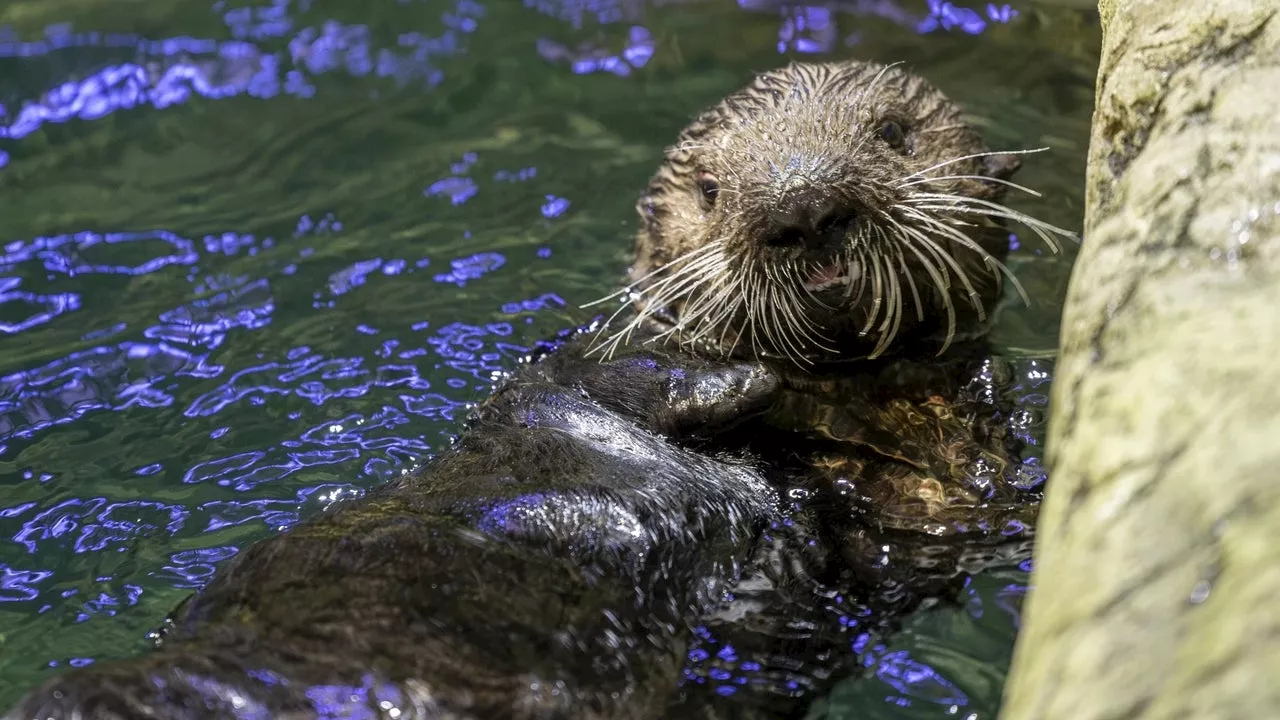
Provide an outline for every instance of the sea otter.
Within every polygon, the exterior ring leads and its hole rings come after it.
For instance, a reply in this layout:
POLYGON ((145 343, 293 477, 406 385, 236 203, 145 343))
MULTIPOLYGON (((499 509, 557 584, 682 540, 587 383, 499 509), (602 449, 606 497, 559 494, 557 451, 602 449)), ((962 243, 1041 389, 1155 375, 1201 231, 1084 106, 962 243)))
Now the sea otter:
MULTIPOLYGON (((791 67, 764 75, 699 118, 671 151, 640 205, 643 220, 631 292, 638 312, 623 328, 575 333, 517 367, 476 410, 454 444, 421 469, 243 551, 173 615, 154 654, 66 672, 37 687, 6 718, 260 717, 513 718, 651 718, 760 712, 763 701, 726 708, 679 685, 689 649, 711 628, 761 658, 794 650, 794 613, 806 613, 814 596, 841 582, 874 596, 862 607, 885 618, 909 608, 959 573, 966 546, 933 537, 982 522, 984 502, 957 502, 945 489, 974 485, 951 462, 970 450, 1004 459, 1009 447, 964 408, 968 359, 931 359, 957 337, 979 332, 998 290, 1003 218, 1023 219, 997 202, 1016 161, 988 151, 941 94, 901 68, 846 62, 791 67), (877 502, 906 496, 905 512, 877 502), (920 492, 930 482, 943 489, 936 497, 920 492)), ((794 715, 805 706, 791 691, 771 694, 770 717, 794 715)), ((848 639, 811 634, 799 644, 830 659, 848 639)))

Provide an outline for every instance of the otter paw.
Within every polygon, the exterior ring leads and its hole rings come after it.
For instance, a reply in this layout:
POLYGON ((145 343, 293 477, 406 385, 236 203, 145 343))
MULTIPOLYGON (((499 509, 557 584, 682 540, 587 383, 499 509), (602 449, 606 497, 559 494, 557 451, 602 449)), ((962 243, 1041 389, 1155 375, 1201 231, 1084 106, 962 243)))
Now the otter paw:
POLYGON ((547 356, 532 367, 534 379, 563 387, 572 387, 600 405, 632 419, 653 432, 669 436, 707 438, 764 411, 775 401, 781 382, 765 365, 755 362, 716 360, 675 349, 657 348, 627 348, 621 353, 603 361, 580 353, 576 345, 570 344, 547 356))

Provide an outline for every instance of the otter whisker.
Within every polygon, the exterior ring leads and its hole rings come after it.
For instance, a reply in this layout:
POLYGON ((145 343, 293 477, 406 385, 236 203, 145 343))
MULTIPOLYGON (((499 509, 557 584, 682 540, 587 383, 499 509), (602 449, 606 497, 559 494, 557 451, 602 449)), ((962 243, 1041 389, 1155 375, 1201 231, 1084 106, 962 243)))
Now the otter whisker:
POLYGON ((891 285, 891 296, 893 300, 893 325, 888 337, 884 340, 884 347, 888 347, 901 328, 905 304, 901 275, 895 271, 891 263, 892 257, 886 257, 886 271, 890 273, 891 285))
POLYGON ((675 273, 654 283, 646 289, 647 293, 640 295, 638 299, 643 301, 643 309, 639 316, 632 324, 643 321, 656 312, 669 305, 672 300, 680 296, 685 292, 701 284, 705 276, 713 275, 715 271, 714 258, 702 258, 675 273))
POLYGON ((758 356, 758 351, 755 345, 757 341, 756 320, 756 307, 753 301, 757 289, 754 283, 757 273, 756 269, 757 261, 753 256, 746 261, 741 269, 740 287, 742 292, 739 303, 744 317, 743 326, 739 329, 735 339, 734 348, 745 336, 752 345, 752 352, 758 356))
POLYGON ((708 253, 717 249, 714 244, 710 243, 685 253, 665 264, 634 280, 626 286, 619 290, 592 301, 579 306, 581 310, 617 298, 633 293, 634 286, 659 274, 669 270, 674 266, 702 254, 708 253))
MULTIPOLYGON (((728 351, 728 355, 732 356, 743 337, 746 323, 749 322, 751 312, 746 299, 746 278, 751 277, 750 273, 754 260, 749 258, 744 265, 741 272, 736 279, 736 285, 738 292, 736 299, 736 312, 741 312, 745 314, 744 327, 739 329, 735 335, 733 343, 728 351)), ((722 347, 725 339, 725 335, 729 329, 730 324, 726 322, 719 338, 722 347)))
MULTIPOLYGON (((798 286, 803 288, 803 280, 793 275, 788 283, 779 283, 777 292, 782 293, 781 303, 782 315, 789 322, 782 327, 791 327, 795 334, 795 338, 802 348, 806 342, 821 350, 833 353, 837 352, 828 345, 831 340, 819 325, 814 322, 805 311, 802 298, 794 289, 798 286)), ((800 352, 804 357, 806 364, 812 364, 806 353, 800 352)))
POLYGON ((1013 220, 1030 227, 1038 227, 1050 233, 1070 239, 1078 239, 1077 234, 997 202, 961 195, 946 193, 929 192, 925 193, 912 193, 906 199, 929 209, 959 209, 977 214, 985 214, 976 212, 978 208, 992 211, 991 216, 1013 220), (923 205, 929 202, 947 203, 939 206, 923 205))
MULTIPOLYGON (((921 230, 915 227, 900 225, 898 229, 921 241, 928 252, 954 272, 964 288, 968 302, 975 310, 980 321, 985 319, 985 311, 982 305, 981 296, 974 286, 968 275, 951 254, 947 252, 921 230)), ((949 238, 952 233, 964 238, 961 244, 977 253, 988 266, 993 259, 987 251, 953 228, 946 227, 945 231, 949 238)), ((946 273, 939 288, 944 294, 949 296, 951 286, 949 281, 950 273, 946 273)), ((926 226, 933 227, 934 219, 920 215, 917 219, 926 226)))
POLYGON ((960 284, 966 287, 965 298, 972 307, 981 315, 983 311, 978 292, 972 286, 972 282, 966 270, 933 238, 913 228, 907 229, 903 228, 903 233, 921 242, 923 249, 932 260, 936 261, 941 280, 940 290, 950 296, 953 289, 952 272, 960 279, 960 284))
POLYGON ((904 313, 904 295, 902 289, 901 275, 894 271, 890 263, 891 258, 886 257, 886 270, 890 273, 891 281, 891 293, 893 300, 893 314, 894 320, 892 328, 888 336, 883 343, 885 348, 890 346, 900 330, 904 313))
POLYGON ((708 255, 721 249, 715 241, 695 250, 681 255, 631 282, 621 290, 598 300, 580 306, 585 308, 625 294, 641 294, 645 291, 636 287, 662 273, 671 273, 675 275, 685 272, 702 258, 698 257, 708 255))
MULTIPOLYGON (((784 333, 789 329, 791 337, 789 346, 794 352, 788 353, 793 363, 799 367, 812 366, 813 361, 806 349, 806 342, 810 345, 809 353, 815 349, 832 352, 831 348, 818 340, 818 336, 813 334, 801 327, 794 324, 782 324, 781 328, 784 333)), ((782 308, 782 319, 789 320, 795 317, 794 309, 789 305, 784 304, 782 308)))
MULTIPOLYGON (((883 352, 885 338, 893 316, 892 283, 892 278, 890 273, 886 271, 884 278, 885 299, 883 316, 875 328, 877 335, 876 343, 867 357, 874 359, 883 352)), ((887 259, 882 256, 880 260, 887 259)))
MULTIPOLYGON (((803 276, 799 278, 794 278, 794 284, 797 284, 807 296, 811 302, 825 309, 834 311, 835 309, 820 299, 809 289, 804 281, 803 276)), ((805 269, 808 276, 812 276, 822 269, 821 263, 811 261, 805 269)))
POLYGON ((919 193, 905 199, 921 210, 944 210, 1005 219, 1017 222, 1025 226, 1042 239, 1052 252, 1056 253, 1060 251, 1060 244, 1050 236, 1055 235, 1078 241, 1078 236, 1074 233, 1015 210, 999 203, 963 196, 939 193, 919 193), (929 204, 942 202, 947 204, 929 204))
POLYGON ((993 151, 987 151, 968 154, 943 161, 929 167, 911 173, 898 180, 900 181, 923 175, 934 170, 959 162, 971 159, 990 156, 1032 154, 1047 151, 1051 148, 1047 147, 1017 150, 993 151))
POLYGON ((989 268, 1003 274, 1013 286, 1026 305, 1030 304, 1029 296, 1015 274, 1008 268, 1006 264, 998 260, 980 247, 962 232, 932 217, 922 216, 922 220, 927 226, 960 244, 978 253, 989 268))
MULTIPOLYGON (((728 333, 734 326, 732 319, 745 313, 745 307, 740 298, 744 290, 741 282, 735 282, 733 286, 733 303, 725 301, 723 310, 710 321, 706 332, 711 333, 717 326, 721 328, 717 341, 720 348, 724 347, 728 333)), ((733 344, 726 354, 731 356, 742 334, 740 329, 735 334, 733 344)))
MULTIPOLYGON (((682 309, 686 326, 690 323, 699 322, 709 309, 716 306, 717 300, 726 290, 717 283, 713 282, 712 288, 702 287, 694 288, 689 299, 682 309)), ((731 277, 727 260, 717 264, 713 272, 708 273, 708 277, 716 281, 724 277, 731 277)))
POLYGON ((852 268, 856 261, 859 272, 853 275, 850 283, 846 288, 846 297, 850 305, 856 305, 861 299, 866 290, 866 273, 867 267, 866 256, 867 252, 865 242, 846 250, 846 265, 852 268))
POLYGON ((736 303, 731 301, 737 288, 737 284, 735 280, 711 292, 699 291, 683 309, 685 324, 664 332, 662 336, 692 326, 691 335, 680 340, 685 344, 696 343, 714 329, 726 317, 735 311, 736 303), (721 309, 714 315, 710 314, 717 308, 721 309))
POLYGON ((920 226, 904 225, 902 227, 926 242, 935 256, 947 265, 959 277, 967 292, 971 297, 979 295, 968 279, 967 274, 960 266, 956 259, 932 238, 924 233, 925 229, 933 230, 956 242, 975 253, 989 266, 995 259, 987 250, 952 225, 920 211, 917 207, 907 206, 897 206, 900 210, 920 226))
MULTIPOLYGON (((625 325, 622 330, 607 338, 609 350, 603 355, 604 359, 610 358, 625 333, 629 338, 630 332, 637 321, 633 320, 625 325)), ((619 315, 628 309, 633 308, 637 304, 638 294, 633 297, 632 302, 624 303, 599 325, 599 334, 603 333, 619 315)), ((605 347, 602 340, 600 345, 594 345, 587 350, 587 357, 605 347)), ((640 318, 647 317, 649 313, 656 312, 648 305, 641 307, 640 318)))
POLYGON ((883 281, 879 253, 870 253, 872 277, 872 306, 867 312, 867 322, 859 333, 864 336, 869 333, 879 315, 883 299, 883 281))
POLYGON ((902 311, 902 301, 897 274, 888 264, 890 258, 884 257, 885 283, 888 294, 888 302, 885 307, 885 317, 878 330, 880 336, 869 357, 873 359, 882 354, 896 335, 899 327, 902 311))
MULTIPOLYGON (((952 302, 948 284, 944 280, 940 268, 927 258, 915 244, 909 234, 904 232, 898 236, 902 244, 918 258, 922 266, 933 281, 939 291, 947 317, 947 332, 942 346, 936 354, 940 355, 948 349, 956 333, 956 311, 952 302)), ((978 313, 983 313, 980 305, 978 313)))
POLYGON ((791 303, 791 296, 778 273, 778 266, 766 266, 765 272, 768 304, 766 306, 767 313, 763 318, 769 323, 766 327, 773 331, 768 333, 774 345, 784 358, 799 366, 811 363, 800 346, 803 342, 803 337, 807 330, 804 326, 810 324, 807 317, 801 321, 793 315, 791 303), (784 322, 785 318, 792 322, 784 322))
POLYGON ((706 302, 706 309, 699 307, 698 312, 700 316, 693 333, 687 342, 695 343, 705 338, 718 327, 722 327, 720 344, 723 348, 723 338, 729 327, 727 319, 739 310, 738 305, 733 294, 738 291, 737 283, 730 283, 723 288, 706 302), (708 311, 717 307, 721 309, 714 316, 708 311))
POLYGON ((953 272, 965 290, 965 298, 981 317, 984 312, 980 297, 967 272, 952 255, 942 248, 938 241, 917 228, 908 226, 900 226, 897 230, 902 238, 910 242, 913 246, 918 242, 922 249, 932 260, 929 264, 937 268, 939 275, 939 291, 948 297, 952 296, 953 284, 951 279, 953 272))
MULTIPOLYGON (((677 283, 672 283, 670 287, 664 287, 651 299, 646 307, 662 308, 669 305, 677 298, 689 294, 689 299, 684 303, 670 332, 662 333, 659 337, 665 337, 675 332, 681 332, 697 321, 696 310, 691 310, 689 306, 697 304, 697 308, 701 308, 705 291, 701 288, 720 274, 720 270, 712 266, 704 272, 690 276, 677 283)), ((636 324, 645 319, 643 315, 632 322, 636 324)))
POLYGON ((758 360, 758 352, 755 346, 756 342, 756 309, 753 300, 754 294, 758 289, 755 284, 754 262, 750 261, 743 266, 743 288, 742 304, 745 317, 734 346, 736 348, 737 342, 745 336, 750 343, 752 352, 758 360))
MULTIPOLYGON (((698 286, 715 277, 723 264, 723 252, 697 251, 683 255, 680 259, 686 263, 670 275, 659 279, 640 292, 633 292, 635 303, 640 305, 640 311, 620 329, 589 349, 587 355, 606 350, 603 357, 610 358, 620 343, 629 341, 635 330, 656 313, 689 288, 698 286)), ((628 306, 624 305, 609 318, 601 328, 602 332, 628 306)), ((721 243, 717 240, 704 247, 712 250, 719 251, 721 243)), ((669 269, 675 262, 666 264, 663 269, 669 269)), ((645 277, 651 277, 656 273, 651 273, 645 277)))
POLYGON ((739 311, 741 306, 741 275, 737 273, 726 273, 720 277, 727 277, 731 280, 714 293, 704 293, 699 295, 696 306, 687 311, 698 317, 697 323, 692 341, 696 341, 722 324, 726 323, 721 334, 721 345, 723 345, 723 337, 727 329, 727 320, 739 311), (718 307, 718 312, 712 313, 718 307))
MULTIPOLYGON (((873 229, 879 240, 880 247, 890 251, 886 260, 886 266, 890 272, 895 272, 889 264, 896 257, 898 264, 901 269, 901 275, 905 278, 912 295, 917 312, 917 319, 922 322, 924 317, 921 299, 913 277, 906 264, 905 257, 898 245, 890 241, 884 226, 876 225, 873 229)), ((895 280, 896 292, 901 292, 901 281, 895 280)))
POLYGON ((827 340, 821 329, 803 310, 802 300, 796 290, 797 286, 810 297, 816 304, 828 309, 832 308, 814 297, 810 291, 804 287, 804 281, 796 271, 794 266, 789 265, 782 269, 790 272, 790 277, 778 276, 776 284, 780 292, 784 292, 784 309, 794 316, 794 321, 800 329, 807 333, 811 332, 817 337, 827 340))
POLYGON ((897 187, 909 187, 921 184, 951 180, 974 180, 995 183, 1021 191, 1036 197, 1043 197, 1040 192, 1020 184, 999 178, 980 175, 944 175, 924 177, 898 182, 897 187))
POLYGON ((765 334, 771 338, 769 328, 765 325, 761 316, 759 303, 763 294, 762 279, 759 273, 753 273, 750 291, 747 296, 748 314, 748 321, 751 332, 751 338, 753 356, 758 360, 760 356, 760 351, 758 339, 757 325, 763 327, 765 334))
MULTIPOLYGON (((922 300, 914 279, 914 275, 910 271, 907 265, 906 258, 900 247, 896 248, 900 267, 903 275, 906 279, 913 301, 916 312, 916 316, 917 322, 924 322, 924 312, 922 300)), ((925 261, 922 258, 922 265, 925 261)))
POLYGON ((681 346, 688 346, 694 344, 705 334, 707 322, 706 313, 708 307, 712 307, 716 297, 708 298, 709 293, 698 293, 681 311, 681 321, 656 335, 652 340, 663 340, 669 337, 674 337, 681 346))
POLYGON ((779 315, 779 306, 785 303, 779 298, 780 288, 777 284, 770 284, 768 290, 770 298, 769 309, 772 322, 776 325, 778 334, 783 341, 780 350, 786 358, 797 364, 796 358, 803 358, 805 353, 796 346, 795 339, 788 330, 794 330, 794 326, 788 326, 779 315))
POLYGON ((725 262, 721 254, 717 253, 698 258, 680 271, 658 281, 648 288, 649 301, 660 306, 669 304, 674 297, 678 297, 687 290, 697 286, 704 278, 713 277, 725 267, 725 262))
POLYGON ((777 322, 776 309, 776 302, 762 302, 766 300, 772 300, 776 286, 769 278, 769 266, 765 266, 765 270, 762 274, 763 281, 760 287, 761 305, 761 323, 769 343, 786 357, 790 354, 785 340, 790 340, 785 335, 785 329, 777 322))

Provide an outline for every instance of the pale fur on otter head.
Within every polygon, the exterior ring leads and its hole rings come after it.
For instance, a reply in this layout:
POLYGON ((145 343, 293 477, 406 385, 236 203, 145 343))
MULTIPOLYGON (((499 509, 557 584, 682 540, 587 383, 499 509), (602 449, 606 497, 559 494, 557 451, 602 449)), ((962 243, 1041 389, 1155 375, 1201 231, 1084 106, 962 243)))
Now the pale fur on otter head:
POLYGON ((784 357, 798 364, 881 355, 895 343, 925 343, 940 353, 957 337, 979 333, 999 296, 1003 274, 1023 293, 1003 263, 1009 245, 1004 220, 1019 221, 1057 250, 1052 235, 1072 235, 1000 204, 1007 187, 1031 191, 1008 181, 1020 165, 1015 152, 991 152, 964 119, 960 108, 922 78, 893 65, 846 61, 821 64, 794 64, 762 75, 698 116, 665 153, 665 160, 637 205, 643 220, 628 288, 622 292, 640 312, 596 347, 610 353, 641 324, 657 320, 671 325, 659 337, 709 345, 728 355, 738 351, 784 357))

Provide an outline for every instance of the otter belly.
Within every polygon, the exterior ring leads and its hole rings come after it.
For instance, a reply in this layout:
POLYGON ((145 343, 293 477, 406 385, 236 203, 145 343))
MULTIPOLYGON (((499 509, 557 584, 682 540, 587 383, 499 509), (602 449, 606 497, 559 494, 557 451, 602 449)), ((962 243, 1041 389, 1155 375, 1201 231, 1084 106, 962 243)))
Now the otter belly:
POLYGON ((983 344, 975 341, 945 361, 900 359, 868 366, 863 373, 803 379, 784 392, 762 422, 793 437, 785 457, 773 456, 771 463, 788 468, 790 482, 811 492, 829 542, 840 549, 847 564, 865 578, 938 574, 949 576, 969 570, 961 557, 977 548, 1013 543, 1021 554, 1029 552, 1041 495, 1042 473, 1029 474, 1021 457, 1031 440, 1007 386, 1013 381, 993 370, 1001 361, 985 356, 983 344))

